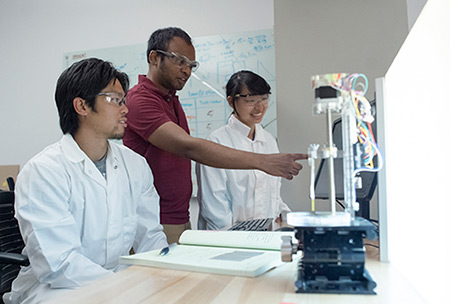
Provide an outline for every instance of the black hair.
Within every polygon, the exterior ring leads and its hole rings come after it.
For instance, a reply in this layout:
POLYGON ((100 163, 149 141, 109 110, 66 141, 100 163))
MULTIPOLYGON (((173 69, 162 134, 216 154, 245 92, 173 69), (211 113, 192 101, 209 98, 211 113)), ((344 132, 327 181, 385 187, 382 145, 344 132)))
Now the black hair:
POLYGON ((231 97, 233 108, 233 113, 237 113, 235 105, 235 102, 237 98, 236 95, 241 93, 244 85, 246 86, 250 94, 255 95, 262 95, 271 93, 271 88, 265 79, 251 71, 246 70, 242 70, 237 72, 232 75, 226 85, 226 95, 231 97))
POLYGON ((79 127, 78 115, 73 106, 73 100, 78 97, 84 99, 87 105, 95 111, 96 109, 95 105, 96 95, 109 85, 111 81, 118 79, 126 95, 129 87, 129 78, 126 74, 116 69, 111 63, 95 58, 90 58, 79 61, 73 64, 62 73, 58 79, 55 94, 55 99, 59 115, 61 129, 64 134, 69 133, 73 135, 76 133, 79 127))
POLYGON ((149 55, 152 50, 158 50, 167 51, 169 46, 170 41, 175 37, 179 37, 183 39, 188 45, 192 45, 192 41, 190 36, 186 32, 180 28, 176 27, 168 27, 166 28, 159 29, 152 33, 148 41, 147 52, 147 61, 149 64, 149 55))

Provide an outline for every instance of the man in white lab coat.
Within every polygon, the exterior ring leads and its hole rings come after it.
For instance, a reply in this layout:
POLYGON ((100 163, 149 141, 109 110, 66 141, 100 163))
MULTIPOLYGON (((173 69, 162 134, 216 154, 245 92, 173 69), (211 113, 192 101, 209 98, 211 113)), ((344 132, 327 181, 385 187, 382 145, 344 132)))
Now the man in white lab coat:
POLYGON ((162 248, 168 245, 159 220, 159 196, 153 185, 153 177, 145 159, 126 147, 108 140, 122 138, 127 124, 125 98, 129 85, 128 76, 115 69, 110 63, 92 57, 74 64, 61 74, 56 87, 55 97, 60 119, 60 125, 64 135, 60 141, 46 148, 27 163, 19 174, 16 187, 16 215, 25 244, 24 254, 28 256, 31 265, 22 268, 12 287, 12 291, 4 295, 5 303, 37 303, 47 300, 59 291, 79 287, 125 267, 118 264, 119 256, 129 254, 131 248, 138 252, 162 248))

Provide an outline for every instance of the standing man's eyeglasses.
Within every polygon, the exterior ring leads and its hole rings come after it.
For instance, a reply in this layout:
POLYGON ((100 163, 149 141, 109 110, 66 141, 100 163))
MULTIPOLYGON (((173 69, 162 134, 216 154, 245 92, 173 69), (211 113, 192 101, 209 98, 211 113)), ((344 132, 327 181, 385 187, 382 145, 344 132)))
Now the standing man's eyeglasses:
POLYGON ((166 56, 167 57, 174 63, 181 67, 181 68, 188 67, 190 68, 192 72, 195 72, 199 67, 199 62, 190 60, 185 56, 172 52, 168 52, 160 50, 155 50, 156 52, 166 56))

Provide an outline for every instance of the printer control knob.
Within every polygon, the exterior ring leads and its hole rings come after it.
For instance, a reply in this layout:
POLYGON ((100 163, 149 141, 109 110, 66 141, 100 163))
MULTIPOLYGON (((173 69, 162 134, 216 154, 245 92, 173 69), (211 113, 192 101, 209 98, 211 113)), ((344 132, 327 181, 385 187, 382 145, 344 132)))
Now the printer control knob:
POLYGON ((297 244, 293 244, 291 236, 282 236, 281 239, 281 260, 284 262, 292 262, 292 255, 297 253, 298 248, 297 244))

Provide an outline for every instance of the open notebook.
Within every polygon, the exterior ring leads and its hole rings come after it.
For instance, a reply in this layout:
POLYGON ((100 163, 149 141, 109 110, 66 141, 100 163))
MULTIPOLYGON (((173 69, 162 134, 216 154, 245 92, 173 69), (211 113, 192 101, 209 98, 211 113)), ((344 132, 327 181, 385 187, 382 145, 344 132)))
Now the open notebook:
POLYGON ((187 230, 182 235, 179 242, 180 244, 171 249, 167 255, 160 255, 160 250, 155 250, 130 256, 124 256, 120 258, 120 263, 139 265, 181 270, 251 277, 257 276, 281 264, 282 264, 280 250, 281 240, 281 236, 286 235, 294 236, 294 232, 260 232, 238 231, 213 231, 187 230))

